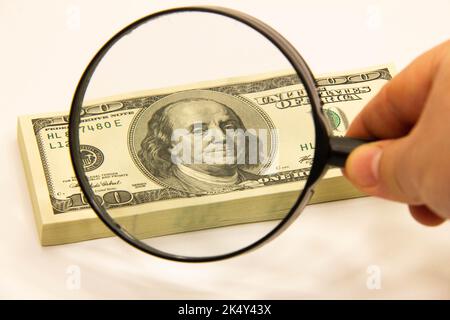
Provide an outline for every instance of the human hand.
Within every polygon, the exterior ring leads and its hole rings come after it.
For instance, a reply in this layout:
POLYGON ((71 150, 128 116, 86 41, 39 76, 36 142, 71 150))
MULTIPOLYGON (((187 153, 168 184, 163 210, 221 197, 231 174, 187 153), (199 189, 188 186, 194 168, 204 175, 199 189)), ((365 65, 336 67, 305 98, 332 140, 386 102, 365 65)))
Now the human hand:
POLYGON ((450 40, 423 54, 385 85, 353 121, 347 133, 349 137, 370 138, 380 140, 356 148, 347 159, 344 174, 358 189, 372 195, 408 204, 412 216, 418 221, 426 225, 437 225, 450 218, 450 40))

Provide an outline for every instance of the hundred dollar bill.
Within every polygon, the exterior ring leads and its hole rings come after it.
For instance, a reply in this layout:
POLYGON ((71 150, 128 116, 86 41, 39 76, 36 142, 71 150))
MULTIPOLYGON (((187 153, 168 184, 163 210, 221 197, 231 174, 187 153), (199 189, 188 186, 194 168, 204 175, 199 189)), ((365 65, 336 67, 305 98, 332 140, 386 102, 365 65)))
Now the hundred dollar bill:
MULTIPOLYGON (((308 97, 297 76, 291 70, 275 73, 221 80, 110 97, 91 102, 84 106, 80 126, 80 152, 86 174, 99 202, 134 235, 148 237, 232 224, 281 218, 288 212, 307 178, 312 162, 315 145, 313 125, 308 97), (254 135, 265 133, 257 138, 264 140, 264 162, 214 166, 176 164, 170 156, 177 147, 173 142, 174 124, 187 128, 193 127, 198 119, 205 117, 211 122, 221 121, 235 128, 246 129, 254 135)), ((40 237, 41 244, 48 245, 78 241, 111 235, 89 207, 81 191, 72 169, 69 154, 67 114, 50 114, 20 117, 18 121, 18 137, 40 237)), ((324 106, 324 112, 332 127, 334 135, 344 135, 349 123, 363 107, 394 74, 391 65, 317 77, 318 92, 324 106)), ((339 169, 331 169, 316 189, 312 203, 361 196, 342 176, 339 169)))

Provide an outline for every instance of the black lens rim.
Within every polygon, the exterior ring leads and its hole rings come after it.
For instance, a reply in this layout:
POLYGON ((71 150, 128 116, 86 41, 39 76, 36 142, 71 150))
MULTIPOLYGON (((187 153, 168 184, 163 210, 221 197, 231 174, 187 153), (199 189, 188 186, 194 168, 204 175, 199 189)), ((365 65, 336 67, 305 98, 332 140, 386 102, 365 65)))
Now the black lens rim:
POLYGON ((323 113, 321 101, 317 92, 315 80, 309 68, 306 63, 294 47, 276 31, 258 19, 233 9, 211 6, 189 6, 164 10, 146 16, 134 22, 123 29, 106 42, 90 62, 84 72, 78 84, 72 101, 69 119, 69 145, 71 162, 81 189, 91 207, 104 224, 115 234, 130 245, 144 252, 161 258, 179 262, 209 262, 231 258, 257 248, 273 239, 288 227, 301 212, 295 212, 308 201, 313 192, 313 187, 324 173, 330 154, 330 145, 329 140, 330 130, 323 113), (229 253, 219 255, 203 257, 193 257, 171 254, 152 247, 137 239, 123 228, 108 214, 106 209, 95 201, 95 195, 85 174, 80 154, 79 127, 83 100, 91 78, 96 68, 109 49, 124 36, 148 21, 162 16, 180 12, 202 12, 216 14, 234 19, 250 27, 262 35, 278 48, 294 68, 302 82, 310 100, 313 120, 315 127, 315 142, 314 159, 312 167, 304 188, 289 212, 277 226, 262 238, 243 248, 229 253))

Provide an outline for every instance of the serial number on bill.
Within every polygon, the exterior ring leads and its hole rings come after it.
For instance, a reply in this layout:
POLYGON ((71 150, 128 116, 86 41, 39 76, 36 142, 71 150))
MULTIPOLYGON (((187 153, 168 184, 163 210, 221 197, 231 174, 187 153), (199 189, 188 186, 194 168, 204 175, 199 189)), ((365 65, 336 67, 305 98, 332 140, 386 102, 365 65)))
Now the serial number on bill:
POLYGON ((207 318, 214 314, 229 315, 270 315, 271 313, 270 309, 271 305, 260 304, 256 305, 236 304, 225 304, 220 306, 220 308, 215 307, 211 306, 191 306, 187 304, 179 307, 178 312, 179 315, 198 315, 203 316, 207 318))

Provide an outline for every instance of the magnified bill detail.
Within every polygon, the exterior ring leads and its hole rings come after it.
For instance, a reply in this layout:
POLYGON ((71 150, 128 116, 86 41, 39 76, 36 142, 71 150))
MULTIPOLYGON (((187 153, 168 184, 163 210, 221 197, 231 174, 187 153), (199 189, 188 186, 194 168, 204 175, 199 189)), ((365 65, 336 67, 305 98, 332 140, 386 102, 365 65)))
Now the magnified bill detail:
MULTIPOLYGON (((122 229, 143 243, 169 255, 188 257, 208 257, 228 254, 246 247, 266 236, 288 215, 301 194, 312 165, 315 146, 314 126, 308 94, 289 61, 270 41, 246 25, 230 18, 206 12, 183 12, 160 17, 142 25, 116 42, 99 63, 89 82, 80 114, 79 140, 83 171, 95 196, 95 200, 122 229)), ((338 131, 347 125, 338 110, 330 110, 328 115, 338 131)))

